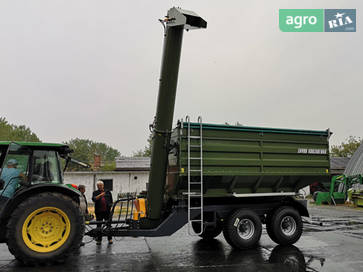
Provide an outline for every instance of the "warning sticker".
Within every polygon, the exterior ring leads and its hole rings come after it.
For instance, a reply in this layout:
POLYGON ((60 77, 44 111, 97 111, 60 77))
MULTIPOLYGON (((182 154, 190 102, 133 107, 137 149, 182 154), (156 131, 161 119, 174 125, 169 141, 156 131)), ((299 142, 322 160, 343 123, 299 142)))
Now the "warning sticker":
POLYGON ((241 219, 237 218, 236 219, 234 223, 234 226, 237 227, 240 220, 241 219))

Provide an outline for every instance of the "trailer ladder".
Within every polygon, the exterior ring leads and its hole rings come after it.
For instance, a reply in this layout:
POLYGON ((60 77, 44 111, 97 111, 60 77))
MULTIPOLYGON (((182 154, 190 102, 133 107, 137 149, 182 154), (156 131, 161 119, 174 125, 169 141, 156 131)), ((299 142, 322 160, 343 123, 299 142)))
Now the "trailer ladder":
POLYGON ((191 135, 191 129, 190 120, 189 116, 186 117, 187 127, 187 153, 188 169, 187 173, 188 181, 188 190, 187 194, 188 198, 188 233, 191 235, 201 235, 204 229, 203 222, 203 143, 202 120, 201 116, 198 117, 199 129, 199 135, 191 135), (193 231, 192 224, 195 223, 200 223, 200 232, 193 231), (191 149, 196 153, 195 151, 199 151, 199 156, 193 157, 191 153, 191 149), (193 165, 196 165, 195 161, 199 161, 199 169, 192 169, 193 165), (195 175, 196 172, 199 175, 195 175), (191 176, 193 176, 193 181, 191 177, 191 176), (199 203, 197 200, 199 197, 199 203), (194 144, 197 142, 199 144, 194 144))

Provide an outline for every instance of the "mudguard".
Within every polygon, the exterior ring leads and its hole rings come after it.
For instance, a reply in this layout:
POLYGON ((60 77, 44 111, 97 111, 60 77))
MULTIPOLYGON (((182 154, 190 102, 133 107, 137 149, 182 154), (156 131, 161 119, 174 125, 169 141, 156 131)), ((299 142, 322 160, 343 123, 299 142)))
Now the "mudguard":
POLYGON ((288 201, 291 206, 295 208, 299 212, 301 216, 309 217, 310 216, 307 208, 307 200, 303 199, 299 200, 291 197, 288 201))

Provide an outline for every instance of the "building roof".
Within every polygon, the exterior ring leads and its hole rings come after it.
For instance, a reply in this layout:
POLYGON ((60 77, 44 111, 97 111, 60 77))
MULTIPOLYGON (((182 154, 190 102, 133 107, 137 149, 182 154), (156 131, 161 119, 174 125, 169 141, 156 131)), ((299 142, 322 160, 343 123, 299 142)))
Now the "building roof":
POLYGON ((87 175, 113 175, 126 174, 121 172, 133 173, 137 172, 138 173, 148 173, 148 171, 132 170, 128 171, 124 170, 126 171, 67 171, 63 173, 68 176, 69 175, 78 175, 82 176, 87 175))
POLYGON ((345 170, 345 169, 347 165, 350 160, 350 158, 346 157, 331 157, 330 162, 330 168, 336 170, 345 170))
POLYGON ((116 158, 116 170, 119 171, 146 171, 150 170, 150 158, 148 157, 118 157, 120 158, 116 158))
POLYGON ((356 175, 360 174, 363 175, 363 140, 361 144, 359 147, 355 152, 351 158, 344 172, 345 175, 348 176, 356 175))

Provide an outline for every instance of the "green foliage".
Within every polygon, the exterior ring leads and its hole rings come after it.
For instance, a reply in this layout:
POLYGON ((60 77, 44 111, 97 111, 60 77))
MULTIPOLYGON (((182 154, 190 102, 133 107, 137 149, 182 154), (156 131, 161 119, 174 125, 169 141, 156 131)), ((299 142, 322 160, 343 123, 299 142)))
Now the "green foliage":
POLYGON ((132 157, 150 157, 151 155, 152 136, 152 134, 150 134, 147 140, 147 145, 143 148, 145 149, 141 149, 135 152, 134 151, 132 157))
POLYGON ((362 139, 359 137, 353 136, 349 136, 346 141, 347 142, 343 142, 339 145, 333 145, 331 149, 331 155, 334 157, 351 157, 358 148, 362 142, 362 139))
MULTIPOLYGON (((120 152, 104 143, 97 142, 87 139, 82 139, 76 138, 64 143, 70 146, 70 148, 74 150, 72 157, 78 160, 89 164, 93 166, 94 162, 94 155, 96 154, 100 155, 103 163, 101 170, 110 171, 115 169, 115 158, 120 156, 120 152)), ((89 170, 77 165, 70 163, 67 169, 69 171, 82 171, 89 170)))
POLYGON ((3 141, 17 141, 36 142, 40 142, 40 140, 35 133, 30 130, 30 128, 29 128, 24 125, 19 125, 9 124, 4 117, 0 117, 0 140, 3 141))
POLYGON ((102 171, 114 171, 116 168, 116 162, 114 161, 108 161, 110 162, 105 162, 103 166, 101 168, 102 171))

